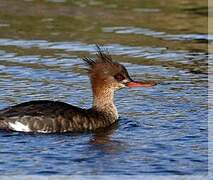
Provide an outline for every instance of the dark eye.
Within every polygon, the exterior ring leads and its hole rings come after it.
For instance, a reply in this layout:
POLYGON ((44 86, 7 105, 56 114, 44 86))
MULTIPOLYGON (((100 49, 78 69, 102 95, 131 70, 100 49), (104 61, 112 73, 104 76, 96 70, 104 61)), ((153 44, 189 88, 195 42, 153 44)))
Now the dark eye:
POLYGON ((125 77, 124 76, 120 74, 116 74, 114 77, 117 81, 121 81, 125 79, 125 77))

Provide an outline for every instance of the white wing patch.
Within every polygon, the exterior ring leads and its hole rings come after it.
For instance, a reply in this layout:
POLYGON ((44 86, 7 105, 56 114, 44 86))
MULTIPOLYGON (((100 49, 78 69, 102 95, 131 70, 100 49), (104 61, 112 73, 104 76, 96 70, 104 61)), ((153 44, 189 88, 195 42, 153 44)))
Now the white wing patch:
POLYGON ((15 131, 30 132, 31 130, 28 126, 21 123, 17 121, 14 123, 9 122, 9 125, 11 129, 15 131))

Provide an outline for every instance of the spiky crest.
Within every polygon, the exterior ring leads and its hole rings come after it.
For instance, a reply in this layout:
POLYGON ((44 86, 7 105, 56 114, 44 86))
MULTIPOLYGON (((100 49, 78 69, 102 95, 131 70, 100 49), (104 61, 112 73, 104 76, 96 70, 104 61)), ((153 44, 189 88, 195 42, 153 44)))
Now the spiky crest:
POLYGON ((87 57, 83 58, 83 60, 86 64, 87 65, 91 68, 95 65, 100 63, 104 64, 108 64, 111 65, 115 64, 112 60, 112 58, 108 51, 108 50, 102 48, 98 45, 96 44, 97 51, 96 56, 96 58, 95 59, 87 57))

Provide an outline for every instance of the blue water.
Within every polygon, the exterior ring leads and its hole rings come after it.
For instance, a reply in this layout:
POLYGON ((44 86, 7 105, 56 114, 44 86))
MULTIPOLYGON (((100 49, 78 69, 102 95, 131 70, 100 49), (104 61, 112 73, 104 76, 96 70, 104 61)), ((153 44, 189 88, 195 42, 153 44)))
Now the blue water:
MULTIPOLYGON (((184 25, 180 28, 179 16, 174 16, 174 24, 178 29, 174 31, 173 26, 167 27, 166 21, 157 29, 154 25, 150 28, 150 21, 146 21, 146 17, 158 13, 162 19, 166 19, 168 14, 177 15, 185 14, 186 22, 191 21, 191 17, 199 16, 194 23, 199 24, 203 15, 191 14, 187 12, 168 12, 166 8, 174 8, 167 4, 165 10, 160 4, 149 3, 149 7, 141 8, 132 7, 134 11, 130 11, 126 7, 115 3, 110 6, 101 1, 102 6, 110 9, 111 14, 105 9, 101 12, 115 19, 113 23, 106 18, 103 23, 89 25, 86 16, 76 17, 85 29, 83 30, 84 38, 80 29, 72 32, 66 29, 75 22, 67 11, 66 1, 38 2, 43 9, 45 24, 38 29, 37 11, 27 12, 22 16, 17 12, 17 23, 13 21, 14 17, 10 11, 11 5, 6 2, 2 4, 9 8, 3 11, 11 16, 0 15, 5 22, 0 22, 0 76, 0 109, 23 102, 38 99, 58 100, 82 107, 90 107, 92 100, 89 80, 84 70, 84 65, 80 59, 85 56, 94 56, 96 39, 100 37, 105 40, 101 43, 112 54, 114 59, 125 65, 133 78, 139 80, 154 80, 159 84, 152 88, 144 88, 124 89, 115 93, 115 102, 120 116, 117 124, 100 132, 92 133, 40 134, 0 131, 0 175, 148 175, 206 175, 208 171, 208 96, 207 60, 213 58, 213 54, 208 54, 206 40, 212 41, 212 36, 208 36, 200 27, 195 31, 184 25), (128 19, 129 12, 134 17, 138 17, 140 12, 146 16, 140 16, 144 22, 144 27, 128 19), (62 16, 55 17, 48 6, 61 8, 62 16), (30 21, 27 13, 31 13, 35 17, 32 32, 29 31, 30 21), (121 12, 125 21, 117 19, 118 15, 113 15, 115 9, 121 8, 121 12), (55 27, 52 21, 59 24, 63 22, 62 29, 55 27), (93 40, 88 38, 93 35, 93 40), (3 29, 13 27, 9 30, 3 29), (65 39, 64 34, 68 35, 65 39)), ((102 11, 98 5, 80 3, 78 8, 94 8, 98 13, 102 11)), ((27 3, 35 3, 29 1, 15 6, 20 9, 27 3)), ((52 11, 57 12, 57 8, 52 11)))

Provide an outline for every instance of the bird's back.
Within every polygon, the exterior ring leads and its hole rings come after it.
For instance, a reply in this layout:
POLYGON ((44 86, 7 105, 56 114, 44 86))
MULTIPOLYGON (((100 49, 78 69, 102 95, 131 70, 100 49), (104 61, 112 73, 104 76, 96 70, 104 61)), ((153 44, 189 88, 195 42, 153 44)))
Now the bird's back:
POLYGON ((42 100, 43 101, 33 101, 27 102, 14 106, 0 110, 0 129, 5 129, 18 131, 31 132, 53 133, 56 132, 77 132, 90 130, 94 130, 98 128, 105 127, 109 125, 113 122, 112 118, 91 109, 87 110, 88 109, 82 109, 62 102, 42 100))

